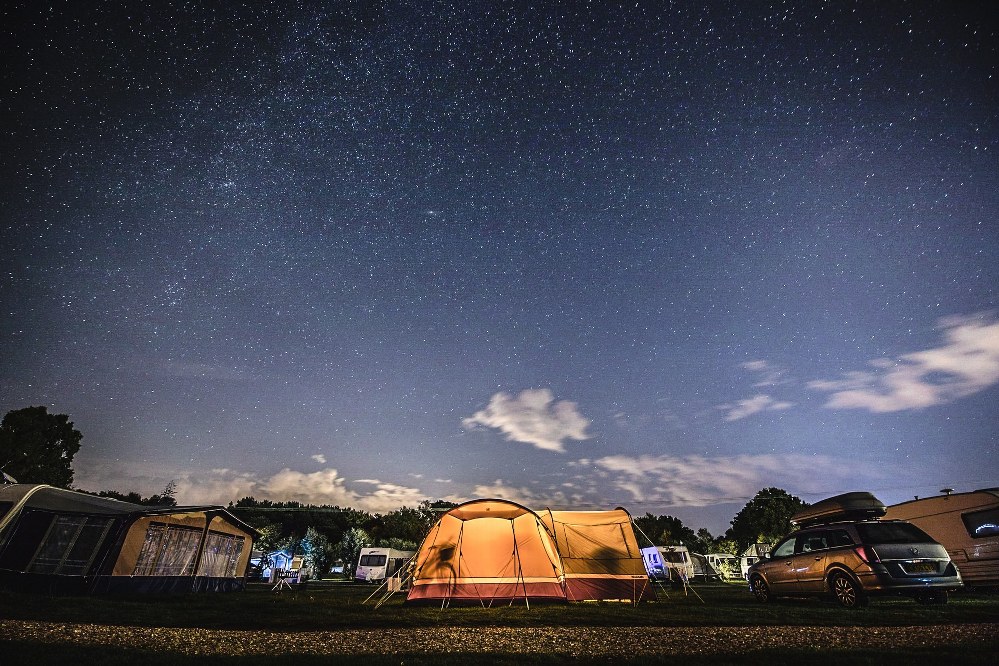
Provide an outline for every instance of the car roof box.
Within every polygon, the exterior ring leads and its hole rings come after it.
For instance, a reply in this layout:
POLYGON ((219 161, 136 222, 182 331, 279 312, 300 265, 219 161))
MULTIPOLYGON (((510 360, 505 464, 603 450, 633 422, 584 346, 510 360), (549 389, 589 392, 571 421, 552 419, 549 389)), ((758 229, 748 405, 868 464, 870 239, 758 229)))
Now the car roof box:
POLYGON ((790 520, 791 524, 801 527, 837 521, 877 518, 884 516, 887 510, 885 504, 869 492, 851 492, 824 499, 795 513, 790 520))

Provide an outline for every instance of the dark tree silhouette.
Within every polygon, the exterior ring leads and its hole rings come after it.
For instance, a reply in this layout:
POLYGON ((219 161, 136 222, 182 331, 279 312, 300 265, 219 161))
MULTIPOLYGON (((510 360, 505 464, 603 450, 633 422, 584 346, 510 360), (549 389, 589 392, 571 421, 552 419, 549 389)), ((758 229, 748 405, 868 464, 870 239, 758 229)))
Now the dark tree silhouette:
POLYGON ((773 544, 791 529, 790 519, 793 514, 808 505, 799 498, 789 494, 783 489, 772 487, 758 492, 735 517, 731 522, 732 526, 725 535, 736 543, 741 554, 751 544, 760 542, 773 544))
POLYGON ((72 459, 80 447, 81 434, 65 414, 49 414, 44 406, 25 408, 8 412, 0 425, 0 468, 20 483, 42 483, 69 489, 73 479, 72 459))

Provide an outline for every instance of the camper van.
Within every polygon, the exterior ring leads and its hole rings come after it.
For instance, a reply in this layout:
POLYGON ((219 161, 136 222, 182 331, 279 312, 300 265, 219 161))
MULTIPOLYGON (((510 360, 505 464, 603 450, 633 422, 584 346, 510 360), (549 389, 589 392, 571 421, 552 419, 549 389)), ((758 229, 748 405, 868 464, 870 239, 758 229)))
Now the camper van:
POLYGON ((885 519, 901 519, 916 525, 945 547, 967 586, 999 586, 999 488, 992 488, 957 494, 947 490, 944 495, 912 500, 888 507, 885 519))
POLYGON ((357 567, 355 573, 355 579, 359 581, 374 582, 380 582, 397 574, 414 555, 416 551, 409 551, 378 547, 367 547, 361 549, 357 567))
POLYGON ((687 547, 681 546, 653 546, 641 549, 642 554, 646 569, 651 579, 663 582, 681 583, 692 579, 694 575, 694 567, 687 547))

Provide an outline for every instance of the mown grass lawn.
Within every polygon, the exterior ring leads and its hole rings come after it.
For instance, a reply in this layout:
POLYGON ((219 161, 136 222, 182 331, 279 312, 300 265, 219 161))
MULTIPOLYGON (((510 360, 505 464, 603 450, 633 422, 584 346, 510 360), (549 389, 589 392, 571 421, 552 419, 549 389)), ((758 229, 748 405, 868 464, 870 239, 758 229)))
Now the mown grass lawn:
MULTIPOLYGON (((319 583, 298 590, 273 593, 267 586, 253 585, 243 593, 105 597, 58 597, 0 592, 0 619, 121 626, 255 630, 286 632, 325 631, 340 629, 378 629, 455 627, 629 627, 649 631, 667 631, 671 627, 749 627, 844 626, 877 627, 999 623, 999 594, 957 592, 946 606, 922 606, 906 598, 875 599, 868 608, 845 610, 831 602, 814 599, 789 599, 766 605, 756 602, 744 584, 698 584, 691 593, 675 590, 660 591, 658 601, 635 606, 625 603, 597 603, 479 607, 404 606, 402 595, 396 595, 376 609, 373 602, 363 603, 375 588, 367 585, 319 583)), ((734 663, 745 664, 780 664, 784 663, 841 664, 847 656, 851 664, 899 664, 930 660, 945 664, 958 656, 929 646, 886 653, 862 648, 831 653, 816 645, 815 650, 757 651, 748 658, 727 661, 716 657, 684 656, 684 664, 734 663)), ((92 660, 97 663, 193 664, 195 659, 123 652, 114 654, 92 647, 38 644, 0 636, 0 658, 17 654, 20 663, 60 663, 92 660)), ((352 658, 336 657, 336 663, 462 663, 461 655, 417 655, 352 658)), ((991 663, 999 637, 988 644, 962 651, 960 658, 964 664, 991 663)), ((488 663, 553 663, 550 659, 529 655, 489 655, 488 663)), ((279 663, 276 657, 242 657, 238 663, 257 664, 279 663)), ((294 656, 294 664, 331 663, 329 659, 294 656)), ((465 655, 469 661, 483 662, 481 655, 465 655)))
POLYGON ((845 610, 830 601, 814 599, 786 599, 765 605, 758 603, 743 584, 715 583, 698 585, 686 594, 681 590, 658 591, 658 601, 634 606, 627 603, 536 604, 496 605, 490 608, 474 607, 406 606, 400 593, 376 609, 373 601, 363 602, 376 588, 367 585, 321 583, 293 591, 271 592, 268 586, 252 585, 243 593, 148 596, 88 597, 57 597, 0 592, 0 618, 160 627, 198 627, 218 629, 301 631, 358 628, 456 626, 750 626, 769 625, 874 626, 999 622, 999 594, 955 592, 947 605, 925 606, 903 597, 875 599, 868 608, 845 610))

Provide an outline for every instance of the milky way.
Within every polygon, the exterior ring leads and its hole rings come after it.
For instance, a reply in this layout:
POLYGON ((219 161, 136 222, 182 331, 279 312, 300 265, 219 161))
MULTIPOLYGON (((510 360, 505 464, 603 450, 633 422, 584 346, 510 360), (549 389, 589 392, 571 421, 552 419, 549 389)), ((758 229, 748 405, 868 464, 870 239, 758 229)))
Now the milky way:
POLYGON ((756 490, 777 485, 810 501, 847 490, 873 490, 891 502, 954 487, 997 485, 999 366, 998 27, 983 8, 950 3, 358 2, 27 4, 1 10, 4 35, 0 309, 0 409, 40 404, 69 415, 85 436, 75 466, 80 488, 155 491, 176 478, 181 502, 228 501, 249 495, 385 510, 427 498, 501 495, 534 506, 583 506, 669 513, 718 532, 756 490))

